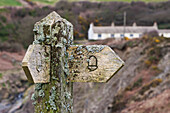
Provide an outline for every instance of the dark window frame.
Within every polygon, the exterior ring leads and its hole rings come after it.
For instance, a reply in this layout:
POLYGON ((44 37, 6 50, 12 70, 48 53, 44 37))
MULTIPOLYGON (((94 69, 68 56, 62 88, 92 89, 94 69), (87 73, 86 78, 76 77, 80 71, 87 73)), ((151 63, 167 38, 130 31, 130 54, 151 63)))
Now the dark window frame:
POLYGON ((101 38, 102 36, 102 34, 98 34, 98 38, 101 38))
POLYGON ((115 38, 115 34, 111 34, 111 38, 115 38))

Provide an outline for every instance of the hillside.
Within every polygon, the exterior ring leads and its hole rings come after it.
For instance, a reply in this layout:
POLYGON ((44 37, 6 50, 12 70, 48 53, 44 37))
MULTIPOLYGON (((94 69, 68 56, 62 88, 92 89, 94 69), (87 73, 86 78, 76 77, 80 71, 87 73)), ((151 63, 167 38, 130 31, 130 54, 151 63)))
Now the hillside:
POLYGON ((170 109, 169 108, 170 101, 169 99, 170 95, 169 90, 170 92, 170 61, 169 63, 170 55, 170 39, 151 37, 146 36, 141 39, 126 41, 115 42, 113 39, 109 39, 102 41, 93 42, 87 44, 104 44, 108 45, 125 61, 125 65, 122 70, 107 83, 106 84, 96 83, 83 84, 81 83, 75 83, 75 108, 77 108, 74 113, 81 113, 79 112, 90 113, 126 113, 130 112, 135 113, 168 113, 170 109))
POLYGON ((0 2, 0 6, 21 6, 21 3, 19 1, 15 0, 1 0, 0 2))
MULTIPOLYGON (((125 113, 129 112, 136 113, 168 113, 170 110, 170 61, 169 63, 170 55, 170 40, 162 37, 156 37, 146 36, 142 38, 126 41, 116 41, 112 39, 102 40, 104 41, 89 42, 85 45, 94 44, 104 44, 110 46, 125 62, 125 66, 107 83, 74 83, 74 113, 125 113)), ((0 52, 0 73, 0 112, 23 113, 28 113, 33 112, 33 108, 32 101, 30 100, 34 87, 32 84, 28 84, 26 77, 21 69, 19 65, 23 56, 23 52, 17 52, 13 53, 5 52, 0 52), (1 67, 3 65, 7 68, 1 67)))
MULTIPOLYGON (((46 5, 53 5, 58 2, 63 0, 1 0, 0 2, 0 6, 20 6, 24 5, 23 2, 26 2, 34 4, 34 3, 46 5)), ((138 1, 149 2, 160 2, 169 1, 167 0, 85 0, 84 1, 97 2, 131 2, 135 1, 134 2, 138 1)), ((78 2, 83 0, 66 0, 64 1, 73 2, 78 2)))
POLYGON ((132 3, 114 2, 93 3, 89 2, 59 2, 54 6, 46 6, 38 7, 33 4, 30 4, 30 8, 13 8, 9 7, 0 9, 0 43, 0 50, 15 50, 9 48, 15 48, 16 52, 22 45, 26 49, 33 40, 33 31, 32 31, 34 23, 44 17, 51 12, 54 11, 58 12, 61 16, 71 22, 74 26, 74 40, 80 40, 87 39, 89 25, 92 21, 96 25, 101 26, 110 25, 114 20, 115 25, 123 25, 123 12, 126 11, 127 13, 127 25, 132 25, 135 21, 137 25, 146 26, 151 26, 155 22, 157 22, 160 29, 170 29, 170 17, 169 13, 170 9, 170 2, 155 3, 133 2, 132 3), (11 47, 8 46, 11 45, 11 47))

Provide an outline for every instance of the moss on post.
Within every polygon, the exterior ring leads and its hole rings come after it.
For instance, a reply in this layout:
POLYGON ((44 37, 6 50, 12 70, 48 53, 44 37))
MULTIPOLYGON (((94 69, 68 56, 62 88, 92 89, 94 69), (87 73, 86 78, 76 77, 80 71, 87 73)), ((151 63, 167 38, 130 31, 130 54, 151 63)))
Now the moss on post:
POLYGON ((68 47, 72 44, 73 38, 73 27, 71 23, 70 23, 66 20, 60 17, 56 12, 53 12, 40 21, 35 24, 34 29, 35 37, 34 44, 41 44, 42 46, 49 45, 51 48, 51 58, 45 58, 51 60, 50 65, 50 83, 42 84, 36 84, 34 93, 32 96, 33 103, 35 106, 35 113, 72 113, 73 111, 73 100, 72 93, 73 87, 71 82, 67 81, 67 77, 69 76, 68 59, 68 55, 67 51, 68 47))

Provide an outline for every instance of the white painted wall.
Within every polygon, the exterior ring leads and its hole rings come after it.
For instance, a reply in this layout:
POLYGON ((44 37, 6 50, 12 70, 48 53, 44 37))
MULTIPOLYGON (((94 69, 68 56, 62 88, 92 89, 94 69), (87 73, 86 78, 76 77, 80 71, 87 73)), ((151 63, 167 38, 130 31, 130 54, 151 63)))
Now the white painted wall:
POLYGON ((114 36, 116 38, 120 38, 121 33, 120 35, 120 33, 115 33, 114 36))
MULTIPOLYGON (((109 38, 113 38, 118 39, 124 38, 124 36, 122 37, 121 35, 124 33, 114 33, 114 37, 112 37, 112 34, 108 33, 101 33, 101 37, 98 37, 99 34, 98 33, 94 33, 93 28, 93 27, 94 26, 92 22, 90 25, 89 31, 88 29, 88 39, 91 40, 101 40, 109 38)), ((144 33, 125 33, 125 37, 128 37, 129 39, 140 38, 143 34, 144 33), (132 36, 130 35, 132 34, 132 36)), ((170 38, 170 32, 168 33, 159 33, 159 36, 163 36, 162 35, 165 37, 170 38)), ((155 22, 154 25, 157 30, 158 30, 157 24, 155 22)))
POLYGON ((159 33, 159 36, 163 36, 167 38, 170 38, 170 33, 159 33))
POLYGON ((142 34, 139 33, 125 33, 125 37, 127 37, 131 39, 138 38, 142 37, 140 35, 142 34), (130 35, 132 34, 132 36, 130 35))
MULTIPOLYGON (((94 36, 93 29, 93 24, 91 22, 90 27, 88 31, 88 40, 93 40, 94 36)), ((96 38, 96 40, 97 40, 97 39, 96 38)))
MULTIPOLYGON (((99 34, 95 33, 92 33, 94 32, 89 30, 89 35, 88 33, 89 37, 89 40, 103 40, 108 38, 112 38, 118 39, 125 38, 120 36, 124 33, 115 33, 113 38, 112 36, 112 34, 103 33, 102 32, 101 37, 98 37, 99 34)), ((133 33, 133 36, 131 36, 131 33, 125 33, 125 37, 127 37, 131 39, 136 38, 140 38, 140 34, 138 33, 133 33)))

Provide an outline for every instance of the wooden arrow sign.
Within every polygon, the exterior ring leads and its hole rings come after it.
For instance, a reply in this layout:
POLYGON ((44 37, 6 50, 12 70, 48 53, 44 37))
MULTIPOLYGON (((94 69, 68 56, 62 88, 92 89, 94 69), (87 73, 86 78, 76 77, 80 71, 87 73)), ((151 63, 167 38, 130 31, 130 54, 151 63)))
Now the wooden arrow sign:
POLYGON ((45 59, 49 57, 47 56, 50 56, 50 47, 48 46, 44 46, 37 44, 33 44, 35 45, 30 45, 22 62, 22 66, 25 73, 27 77, 29 82, 34 83, 48 83, 50 80, 50 59, 45 59))
POLYGON ((67 78, 72 82, 106 82, 121 68, 124 64, 124 63, 115 53, 110 47, 102 45, 90 45, 88 46, 72 46, 68 49, 69 57, 69 62, 70 76, 67 78))
MULTIPOLYGON (((68 55, 69 67, 69 72, 68 81, 75 82, 107 82, 124 64, 124 63, 115 53, 110 47, 102 45, 90 45, 88 46, 72 46, 68 49, 69 57, 68 55)), ((35 45, 30 45, 24 58, 22 64, 22 66, 24 70, 29 81, 29 82, 36 83, 48 83, 50 80, 50 59, 44 59, 51 54, 49 54, 50 48, 47 46, 43 47, 42 45, 37 44, 35 45)))

